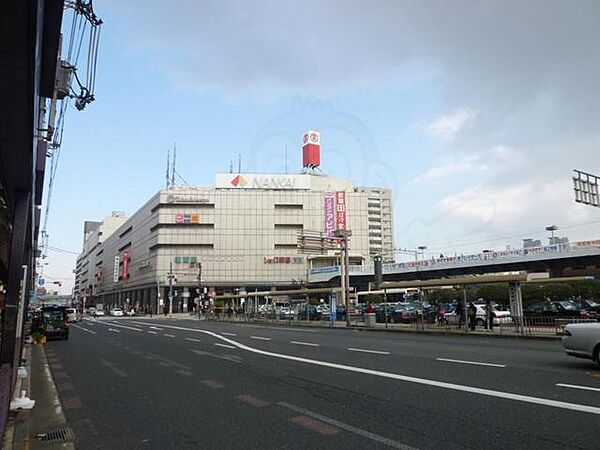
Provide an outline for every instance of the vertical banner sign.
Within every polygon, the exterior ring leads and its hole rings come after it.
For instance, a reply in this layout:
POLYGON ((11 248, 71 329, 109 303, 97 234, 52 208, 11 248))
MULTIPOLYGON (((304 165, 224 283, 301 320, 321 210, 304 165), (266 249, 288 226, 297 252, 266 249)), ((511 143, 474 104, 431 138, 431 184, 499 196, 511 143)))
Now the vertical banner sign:
POLYGON ((335 228, 335 198, 333 192, 325 192, 324 196, 325 216, 325 230, 326 236, 331 237, 335 228))
POLYGON ((120 258, 119 256, 115 256, 114 259, 114 265, 113 278, 113 282, 116 283, 119 281, 119 270, 120 258))
POLYGON ((124 252, 123 255, 122 274, 122 278, 123 280, 127 279, 129 275, 128 272, 128 268, 129 256, 128 252, 124 252))
POLYGON ((346 201, 345 191, 337 191, 336 194, 336 202, 337 206, 336 211, 336 229, 341 230, 347 230, 346 201))

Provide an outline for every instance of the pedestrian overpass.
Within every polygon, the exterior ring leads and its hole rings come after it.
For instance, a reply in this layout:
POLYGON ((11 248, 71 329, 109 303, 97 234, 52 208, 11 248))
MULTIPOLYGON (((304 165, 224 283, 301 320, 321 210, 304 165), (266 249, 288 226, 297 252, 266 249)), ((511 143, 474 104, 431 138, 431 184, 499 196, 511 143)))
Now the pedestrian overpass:
MULTIPOLYGON (((589 272, 597 271, 600 266, 600 240, 592 240, 540 247, 483 252, 478 254, 447 256, 406 262, 383 264, 383 280, 389 282, 398 281, 436 279, 453 276, 514 272, 549 272, 552 277, 563 276, 565 269, 579 268, 589 272)), ((329 266, 327 267, 311 267, 308 271, 308 284, 330 284, 339 282, 341 270, 340 266, 329 266)), ((351 285, 365 285, 374 280, 374 264, 349 266, 351 285)))

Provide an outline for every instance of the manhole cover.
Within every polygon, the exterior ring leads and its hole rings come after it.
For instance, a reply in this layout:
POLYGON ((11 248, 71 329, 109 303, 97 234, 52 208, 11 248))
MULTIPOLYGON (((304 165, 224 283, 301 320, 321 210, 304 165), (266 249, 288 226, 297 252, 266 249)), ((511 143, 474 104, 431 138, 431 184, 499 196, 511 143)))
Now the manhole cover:
POLYGON ((52 443, 59 442, 70 441, 74 440, 74 434, 73 430, 69 427, 65 427, 63 428, 57 429, 50 431, 46 433, 41 433, 36 436, 42 443, 52 443))

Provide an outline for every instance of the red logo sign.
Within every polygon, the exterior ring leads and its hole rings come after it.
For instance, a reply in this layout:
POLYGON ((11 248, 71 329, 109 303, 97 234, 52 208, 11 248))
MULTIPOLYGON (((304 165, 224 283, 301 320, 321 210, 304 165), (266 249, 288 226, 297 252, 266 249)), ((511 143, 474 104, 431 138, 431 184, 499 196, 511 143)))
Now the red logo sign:
POLYGON ((176 217, 176 222, 177 224, 181 224, 184 223, 184 215, 182 214, 177 214, 176 217))
POLYGON ((315 133, 311 133, 310 138, 313 143, 317 143, 319 139, 317 134, 315 133))

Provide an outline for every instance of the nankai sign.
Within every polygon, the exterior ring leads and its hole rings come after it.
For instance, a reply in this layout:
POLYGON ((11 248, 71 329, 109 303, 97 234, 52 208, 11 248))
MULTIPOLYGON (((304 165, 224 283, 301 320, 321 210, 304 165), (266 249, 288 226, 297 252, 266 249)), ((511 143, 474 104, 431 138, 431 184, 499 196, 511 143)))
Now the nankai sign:
POLYGON ((269 189, 280 190, 303 189, 310 189, 310 180, 309 176, 299 175, 256 174, 217 174, 215 181, 215 188, 242 189, 269 189))

